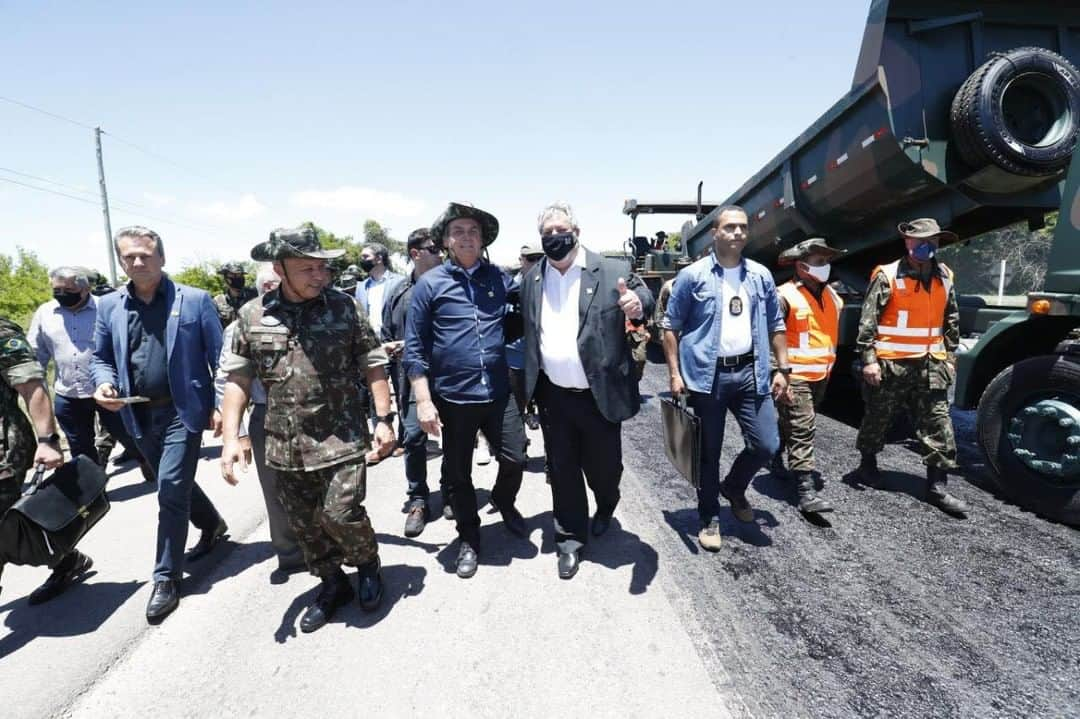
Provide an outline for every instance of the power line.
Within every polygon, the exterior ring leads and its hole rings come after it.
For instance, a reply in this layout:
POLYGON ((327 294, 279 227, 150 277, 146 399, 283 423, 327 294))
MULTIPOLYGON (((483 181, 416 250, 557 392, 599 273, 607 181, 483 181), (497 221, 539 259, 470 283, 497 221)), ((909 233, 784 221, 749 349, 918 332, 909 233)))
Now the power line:
MULTIPOLYGON (((157 221, 176 226, 199 231, 225 231, 221 228, 194 225, 146 213, 132 211, 125 208, 118 208, 123 211, 134 216, 157 221)), ((73 195, 7 178, 0 177, 0 181, 6 182, 27 188, 59 196, 94 205, 100 204, 95 200, 91 200, 73 195)))
POLYGON ((11 98, 0 96, 0 101, 6 102, 46 115, 55 119, 60 120, 85 129, 94 130, 94 127, 70 118, 43 109, 11 98))

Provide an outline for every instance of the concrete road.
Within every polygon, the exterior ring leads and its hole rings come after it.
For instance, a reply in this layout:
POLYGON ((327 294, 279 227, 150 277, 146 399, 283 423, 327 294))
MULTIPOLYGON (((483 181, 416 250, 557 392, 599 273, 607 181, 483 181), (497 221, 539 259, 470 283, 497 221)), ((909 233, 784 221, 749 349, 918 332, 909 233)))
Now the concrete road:
MULTIPOLYGON (((482 508, 484 551, 477 576, 463 581, 452 573, 457 546, 452 525, 438 518, 415 541, 402 537, 404 482, 401 459, 391 459, 370 470, 367 505, 380 541, 387 591, 382 608, 370 616, 351 604, 322 630, 306 636, 297 629, 300 614, 315 595, 316 579, 302 573, 281 586, 268 583, 274 565, 254 470, 234 489, 220 479, 217 442, 208 436, 197 476, 230 524, 230 543, 191 568, 179 609, 160 626, 150 628, 143 617, 153 556, 156 498, 134 468, 111 479, 112 512, 86 538, 82 549, 95 559, 94 575, 50 604, 29 608, 24 597, 48 574, 41 568, 8 567, 0 600, 0 685, 5 717, 246 716, 556 716, 655 716, 673 711, 720 716, 745 713, 718 664, 708 668, 669 597, 677 596, 666 563, 655 551, 657 527, 643 493, 633 490, 620 510, 617 527, 600 541, 573 581, 558 580, 550 523, 550 496, 541 458, 530 461, 519 502, 531 532, 525 541, 504 530, 499 515, 482 508)), ((475 468, 481 488, 492 486, 495 464, 475 468)), ((531 432, 533 457, 542 455, 539 432, 531 432)), ((429 464, 437 478, 438 457, 429 464)))

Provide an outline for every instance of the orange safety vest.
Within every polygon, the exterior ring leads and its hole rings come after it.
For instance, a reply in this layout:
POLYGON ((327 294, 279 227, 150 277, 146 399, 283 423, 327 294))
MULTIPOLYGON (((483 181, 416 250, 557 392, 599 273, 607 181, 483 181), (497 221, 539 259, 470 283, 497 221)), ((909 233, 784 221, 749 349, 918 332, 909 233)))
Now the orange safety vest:
POLYGON ((872 279, 880 271, 889 279, 891 287, 890 298, 879 318, 874 346, 878 358, 891 360, 920 358, 928 354, 936 359, 945 360, 947 355, 944 343, 943 329, 947 299, 953 284, 953 273, 946 265, 938 263, 941 271, 933 276, 928 293, 918 279, 898 277, 899 260, 892 263, 874 268, 872 279))
POLYGON ((843 306, 843 300, 829 285, 825 284, 821 304, 802 283, 790 281, 779 286, 777 291, 787 304, 788 312, 786 320, 787 354, 792 370, 791 377, 811 382, 819 381, 828 378, 835 362, 840 313, 843 306))

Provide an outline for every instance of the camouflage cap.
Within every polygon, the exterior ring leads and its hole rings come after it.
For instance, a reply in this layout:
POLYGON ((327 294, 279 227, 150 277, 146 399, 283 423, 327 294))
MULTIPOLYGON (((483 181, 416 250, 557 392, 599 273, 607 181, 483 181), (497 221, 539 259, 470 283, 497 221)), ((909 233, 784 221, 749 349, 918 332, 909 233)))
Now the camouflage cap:
POLYGON ((290 258, 335 259, 345 254, 345 249, 323 250, 316 233, 311 227, 302 226, 297 228, 289 229, 280 228, 272 231, 268 240, 255 246, 251 251, 251 258, 256 261, 275 261, 290 258))
POLYGON ((783 265, 789 265, 815 254, 822 255, 831 260, 846 253, 846 251, 828 246, 826 240, 819 238, 811 238, 798 243, 781 253, 778 258, 778 264, 783 265))
POLYGON ((359 274, 360 271, 357 265, 351 263, 346 269, 346 273, 359 274))
POLYGON ((223 264, 218 271, 219 274, 238 274, 242 275, 245 274, 245 269, 242 263, 237 261, 231 261, 223 264))
POLYGON ((922 239, 939 238, 944 241, 949 242, 954 242, 958 240, 958 235, 950 231, 942 230, 936 220, 931 218, 921 218, 898 224, 898 231, 902 236, 917 239, 922 239))
POLYGON ((542 244, 535 241, 522 245, 520 252, 520 256, 529 257, 543 255, 544 251, 542 244))
POLYGON ((489 213, 479 209, 468 203, 451 202, 446 209, 431 226, 431 231, 437 243, 443 244, 446 228, 453 219, 472 219, 477 221, 481 228, 483 243, 485 247, 495 241, 499 231, 499 224, 497 219, 489 213))

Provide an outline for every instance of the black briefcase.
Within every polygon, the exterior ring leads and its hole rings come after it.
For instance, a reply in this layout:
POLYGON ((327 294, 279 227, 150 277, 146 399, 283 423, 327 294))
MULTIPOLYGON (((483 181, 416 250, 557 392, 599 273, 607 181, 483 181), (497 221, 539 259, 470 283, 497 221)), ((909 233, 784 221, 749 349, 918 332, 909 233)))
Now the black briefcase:
POLYGON ((683 477, 695 488, 700 488, 701 425, 700 420, 686 404, 686 395, 661 399, 661 413, 663 425, 664 445, 668 459, 683 477))
POLYGON ((90 459, 81 455, 59 467, 49 478, 44 476, 44 465, 39 465, 29 486, 18 501, 0 519, 0 560, 16 564, 55 566, 108 511, 110 506, 105 490, 107 477, 102 469, 90 459))

